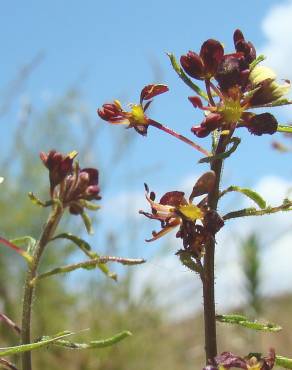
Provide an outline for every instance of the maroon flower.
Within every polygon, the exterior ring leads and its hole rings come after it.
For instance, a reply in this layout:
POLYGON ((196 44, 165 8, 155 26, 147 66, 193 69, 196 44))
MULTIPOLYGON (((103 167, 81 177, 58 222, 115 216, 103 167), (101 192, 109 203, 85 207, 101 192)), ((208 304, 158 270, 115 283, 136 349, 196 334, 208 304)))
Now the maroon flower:
POLYGON ((214 361, 218 368, 224 370, 222 369, 238 368, 248 370, 270 370, 274 367, 275 361, 275 353, 274 349, 270 349, 268 356, 264 357, 258 353, 252 353, 244 358, 242 358, 230 352, 224 352, 220 355, 215 357, 214 361))
MULTIPOLYGON (((209 103, 204 106, 200 97, 196 96, 188 98, 194 107, 204 110, 206 116, 200 125, 192 127, 191 131, 198 137, 205 137, 215 130, 233 132, 236 127, 246 127, 251 133, 259 136, 265 134, 274 134, 277 130, 278 124, 274 116, 269 113, 257 114, 250 112, 249 109, 264 107, 272 107, 285 104, 291 104, 291 102, 283 98, 289 91, 290 87, 290 83, 287 79, 283 84, 279 84, 275 81, 276 75, 273 71, 266 67, 254 63, 256 58, 256 52, 252 43, 246 41, 241 31, 237 29, 233 35, 235 50, 232 54, 221 55, 220 58, 214 58, 213 76, 217 83, 210 81, 206 84, 207 88, 209 103)), ((191 54, 187 57, 181 57, 189 71, 196 70, 196 74, 197 78, 206 79, 205 75, 203 54, 199 56, 191 54)), ((210 55, 213 55, 211 47, 210 55)), ((204 44, 208 45, 209 40, 204 44)))
POLYGON ((241 53, 232 54, 226 55, 222 58, 220 63, 218 66, 216 73, 215 78, 219 85, 222 91, 227 91, 231 88, 235 86, 240 86, 243 90, 246 86, 248 81, 249 73, 249 66, 245 59, 244 55, 241 53))
POLYGON ((67 155, 64 155, 54 150, 50 150, 48 154, 41 152, 40 157, 42 161, 49 171, 50 187, 51 195, 53 194, 54 188, 62 182, 66 176, 72 172, 73 168, 73 161, 77 154, 77 152, 72 152, 67 155))
POLYGON ((217 70, 219 64, 224 54, 224 50, 222 45, 217 40, 209 39, 203 43, 199 55, 192 51, 190 51, 185 55, 183 55, 180 59, 181 64, 186 73, 190 76, 196 79, 203 80, 208 80, 212 78, 215 74, 217 70))
POLYGON ((82 169, 76 168, 73 174, 69 176, 66 180, 64 193, 63 197, 63 201, 65 206, 69 206, 70 213, 75 214, 81 214, 83 211, 85 201, 100 200, 101 198, 99 194, 100 190, 98 183, 99 179, 99 174, 97 169, 92 168, 88 168, 82 169))
POLYGON ((68 207, 71 214, 79 214, 83 213, 84 207, 94 208, 94 206, 90 207, 89 202, 96 200, 100 200, 99 173, 97 169, 93 168, 88 168, 80 169, 77 162, 73 163, 74 158, 77 156, 77 152, 71 152, 67 156, 53 150, 46 154, 42 152, 40 155, 42 161, 49 170, 51 198, 60 200, 64 208, 68 207))
POLYGON ((190 196, 188 202, 183 191, 174 191, 168 192, 162 196, 159 202, 155 202, 155 192, 149 192, 148 185, 145 186, 146 192, 146 198, 150 205, 151 209, 151 213, 142 211, 138 212, 149 218, 160 221, 162 229, 158 232, 153 231, 151 239, 145 240, 149 242, 156 240, 176 228, 179 227, 176 237, 183 240, 184 251, 179 251, 178 254, 186 252, 190 253, 196 257, 200 256, 205 246, 211 238, 213 238, 215 233, 218 232, 223 225, 223 221, 216 211, 211 211, 208 205, 208 195, 196 205, 193 203, 193 199, 198 196, 207 194, 213 189, 215 181, 215 174, 211 171, 202 175, 196 183, 190 196))
POLYGON ((206 116, 206 117, 200 126, 195 126, 191 128, 191 130, 196 136, 201 138, 204 137, 208 136, 211 132, 221 127, 221 125, 223 122, 223 118, 221 114, 217 113, 211 113, 206 116))
POLYGON ((128 125, 128 128, 132 127, 140 134, 144 136, 147 135, 147 131, 150 123, 148 118, 145 113, 152 101, 150 99, 156 96, 168 91, 168 87, 166 85, 156 84, 152 84, 144 87, 141 92, 140 97, 140 104, 130 104, 131 110, 129 111, 124 111, 120 102, 116 100, 112 103, 107 103, 102 106, 102 108, 98 109, 97 112, 100 118, 112 124, 123 124, 128 125), (143 101, 147 101, 145 105, 143 101))
POLYGON ((247 63, 249 64, 256 59, 256 51, 254 46, 251 42, 247 42, 244 37, 242 32, 239 29, 235 30, 235 31, 233 36, 234 44, 236 51, 242 53, 244 56, 247 63))

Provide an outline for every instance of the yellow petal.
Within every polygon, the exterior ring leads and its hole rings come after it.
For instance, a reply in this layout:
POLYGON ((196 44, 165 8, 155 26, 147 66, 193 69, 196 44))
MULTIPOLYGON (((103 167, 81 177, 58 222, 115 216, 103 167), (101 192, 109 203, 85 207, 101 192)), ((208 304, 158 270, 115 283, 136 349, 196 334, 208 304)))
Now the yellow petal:
POLYGON ((258 84, 267 79, 271 79, 272 80, 276 79, 276 75, 274 71, 268 67, 264 66, 256 66, 251 72, 249 76, 249 80, 251 81, 254 86, 258 85, 258 84))

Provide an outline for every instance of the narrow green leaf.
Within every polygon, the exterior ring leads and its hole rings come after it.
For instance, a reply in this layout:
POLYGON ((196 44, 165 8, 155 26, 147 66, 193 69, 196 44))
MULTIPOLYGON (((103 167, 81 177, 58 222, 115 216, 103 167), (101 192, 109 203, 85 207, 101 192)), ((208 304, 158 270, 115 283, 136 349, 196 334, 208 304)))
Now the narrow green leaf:
POLYGON ((256 64, 257 65, 266 59, 266 57, 262 54, 258 56, 249 66, 250 71, 255 68, 256 64))
POLYGON ((242 188, 238 186, 230 186, 220 194, 220 198, 221 197, 227 193, 230 192, 239 192, 245 195, 254 201, 261 209, 265 209, 267 205, 266 206, 266 201, 256 192, 250 189, 246 188, 242 188))
POLYGON ((19 247, 26 248, 27 253, 31 256, 33 255, 35 247, 37 243, 37 242, 35 239, 30 236, 24 236, 11 240, 11 241, 13 244, 19 247))
POLYGON ((126 265, 134 265, 141 264, 146 261, 142 259, 130 259, 118 257, 106 256, 101 257, 77 263, 58 267, 37 276, 31 280, 31 284, 34 285, 36 281, 55 275, 60 274, 68 273, 74 271, 78 269, 85 269, 90 270, 100 266, 102 264, 110 262, 115 262, 120 263, 126 265))
POLYGON ((288 133, 292 133, 292 125, 278 125, 277 131, 280 132, 288 133))
POLYGON ((233 314, 231 315, 217 315, 216 318, 217 321, 224 323, 239 325, 250 329, 263 331, 276 332, 280 331, 282 328, 281 326, 271 323, 263 323, 256 321, 250 321, 249 319, 242 315, 233 314))
POLYGON ((64 331, 62 332, 52 336, 47 336, 40 339, 42 340, 33 343, 16 346, 12 347, 0 348, 0 356, 8 356, 25 352, 34 350, 48 345, 56 341, 68 336, 76 334, 68 331, 64 331))
POLYGON ((225 152, 214 156, 205 157, 200 159, 198 162, 199 163, 209 163, 215 161, 213 160, 221 159, 225 159, 229 157, 237 148, 241 141, 239 138, 235 137, 234 137, 230 139, 229 144, 232 144, 231 148, 225 152))
POLYGON ((122 331, 124 332, 119 333, 112 337, 106 339, 91 341, 87 343, 76 343, 68 341, 62 340, 58 340, 54 342, 54 345, 59 346, 66 347, 64 348, 80 350, 87 349, 102 348, 114 345, 127 337, 132 335, 132 333, 128 331, 122 331))
POLYGON ((81 216, 85 226, 88 234, 93 234, 92 222, 90 218, 87 214, 88 213, 83 212, 82 214, 81 212, 81 216))
POLYGON ((32 257, 25 251, 21 248, 14 244, 13 242, 1 237, 0 238, 0 244, 2 244, 14 250, 15 251, 24 258, 27 262, 29 265, 32 261, 32 257))
POLYGON ((183 81, 187 86, 188 86, 200 96, 207 101, 209 101, 207 95, 199 86, 192 82, 192 80, 187 76, 183 70, 179 65, 173 53, 167 53, 167 55, 169 58, 171 62, 173 68, 178 75, 183 81))
MULTIPOLYGON (((83 239, 80 238, 70 233, 61 233, 63 234, 59 234, 50 240, 62 239, 66 239, 71 241, 83 251, 83 253, 92 259, 98 258, 100 257, 97 253, 92 251, 90 244, 83 239)), ((117 274, 111 272, 106 264, 102 263, 100 263, 99 265, 98 263, 98 268, 106 275, 116 281, 117 279, 117 274)))
POLYGON ((29 192, 28 195, 29 199, 33 202, 32 203, 41 207, 47 207, 52 205, 53 203, 53 201, 51 200, 45 202, 41 201, 38 197, 33 194, 35 193, 29 192))
POLYGON ((93 203, 89 201, 83 200, 79 202, 85 207, 85 208, 89 210, 96 211, 100 209, 101 207, 102 206, 93 203))
POLYGON ((286 369, 292 369, 292 359, 285 357, 276 355, 276 362, 275 360, 276 365, 282 367, 286 369))

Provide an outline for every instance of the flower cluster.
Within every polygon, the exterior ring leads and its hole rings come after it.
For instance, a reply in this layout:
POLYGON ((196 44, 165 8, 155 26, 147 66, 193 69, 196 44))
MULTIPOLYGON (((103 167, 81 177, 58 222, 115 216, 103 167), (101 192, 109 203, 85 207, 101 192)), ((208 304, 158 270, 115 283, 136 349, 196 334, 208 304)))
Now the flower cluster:
POLYGON ((80 169, 78 162, 73 162, 78 153, 74 151, 66 155, 52 150, 47 154, 41 151, 40 158, 49 171, 50 187, 50 194, 52 199, 59 199, 62 203, 63 207, 69 207, 70 214, 82 214, 85 207, 89 207, 88 201, 89 202, 102 199, 99 194, 100 190, 98 183, 99 181, 99 174, 97 169, 89 168, 80 169))
POLYGON ((179 251, 178 254, 186 252, 195 257, 200 257, 205 247, 210 240, 220 229, 224 223, 222 219, 216 211, 210 209, 208 202, 208 195, 203 198, 197 205, 193 204, 193 200, 195 197, 208 194, 213 188, 215 183, 215 175, 213 171, 209 171, 202 175, 196 183, 190 196, 187 202, 184 192, 178 191, 174 191, 168 192, 162 196, 159 202, 154 201, 156 197, 154 192, 150 192, 148 187, 145 183, 146 194, 146 198, 150 205, 151 209, 151 213, 140 211, 140 213, 151 219, 159 220, 161 224, 161 230, 158 232, 153 231, 153 237, 147 240, 148 242, 156 240, 175 228, 179 227, 176 237, 182 239, 184 250, 179 251))
POLYGON ((253 135, 272 134, 277 131, 278 123, 274 116, 269 113, 256 114, 248 111, 253 108, 268 107, 291 103, 282 97, 289 92, 290 83, 287 79, 281 86, 275 81, 276 75, 270 68, 258 65, 262 58, 256 59, 256 51, 252 43, 246 41, 241 31, 236 29, 233 36, 235 52, 230 54, 224 54, 224 49, 221 43, 212 39, 205 41, 202 46, 199 55, 191 50, 180 58, 182 68, 192 78, 205 81, 209 103, 205 107, 199 96, 189 97, 190 102, 197 108, 204 110, 206 117, 200 125, 192 127, 192 132, 199 137, 205 137, 218 128, 222 132, 226 130, 233 132, 236 127, 246 127, 253 135))
POLYGON ((112 124, 123 124, 128 125, 128 129, 132 127, 140 134, 144 136, 147 135, 148 126, 149 126, 151 122, 145 113, 152 101, 151 99, 156 96, 160 94, 164 93, 168 91, 168 87, 166 85, 158 84, 152 84, 144 87, 140 94, 140 104, 130 104, 131 111, 127 111, 123 110, 120 102, 116 100, 112 103, 107 103, 102 106, 102 108, 97 110, 99 116, 104 120, 112 124), (143 102, 148 101, 145 103, 143 102))
POLYGON ((220 355, 215 357, 214 361, 215 365, 210 365, 206 366, 203 370, 225 370, 233 368, 237 368, 247 370, 270 370, 274 367, 275 361, 275 353, 274 349, 270 349, 268 356, 264 357, 259 353, 252 353, 247 356, 243 358, 234 354, 230 352, 224 352, 220 355))

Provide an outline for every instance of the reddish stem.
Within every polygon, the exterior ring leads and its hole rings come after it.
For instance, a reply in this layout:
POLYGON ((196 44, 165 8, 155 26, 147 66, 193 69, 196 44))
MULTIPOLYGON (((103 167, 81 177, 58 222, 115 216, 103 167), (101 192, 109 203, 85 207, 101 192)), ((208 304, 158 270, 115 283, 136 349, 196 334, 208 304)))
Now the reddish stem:
POLYGON ((165 126, 151 119, 149 119, 149 125, 153 126, 165 132, 178 139, 191 146, 195 149, 199 151, 206 156, 211 156, 211 153, 210 153, 206 150, 200 146, 184 136, 165 126))

